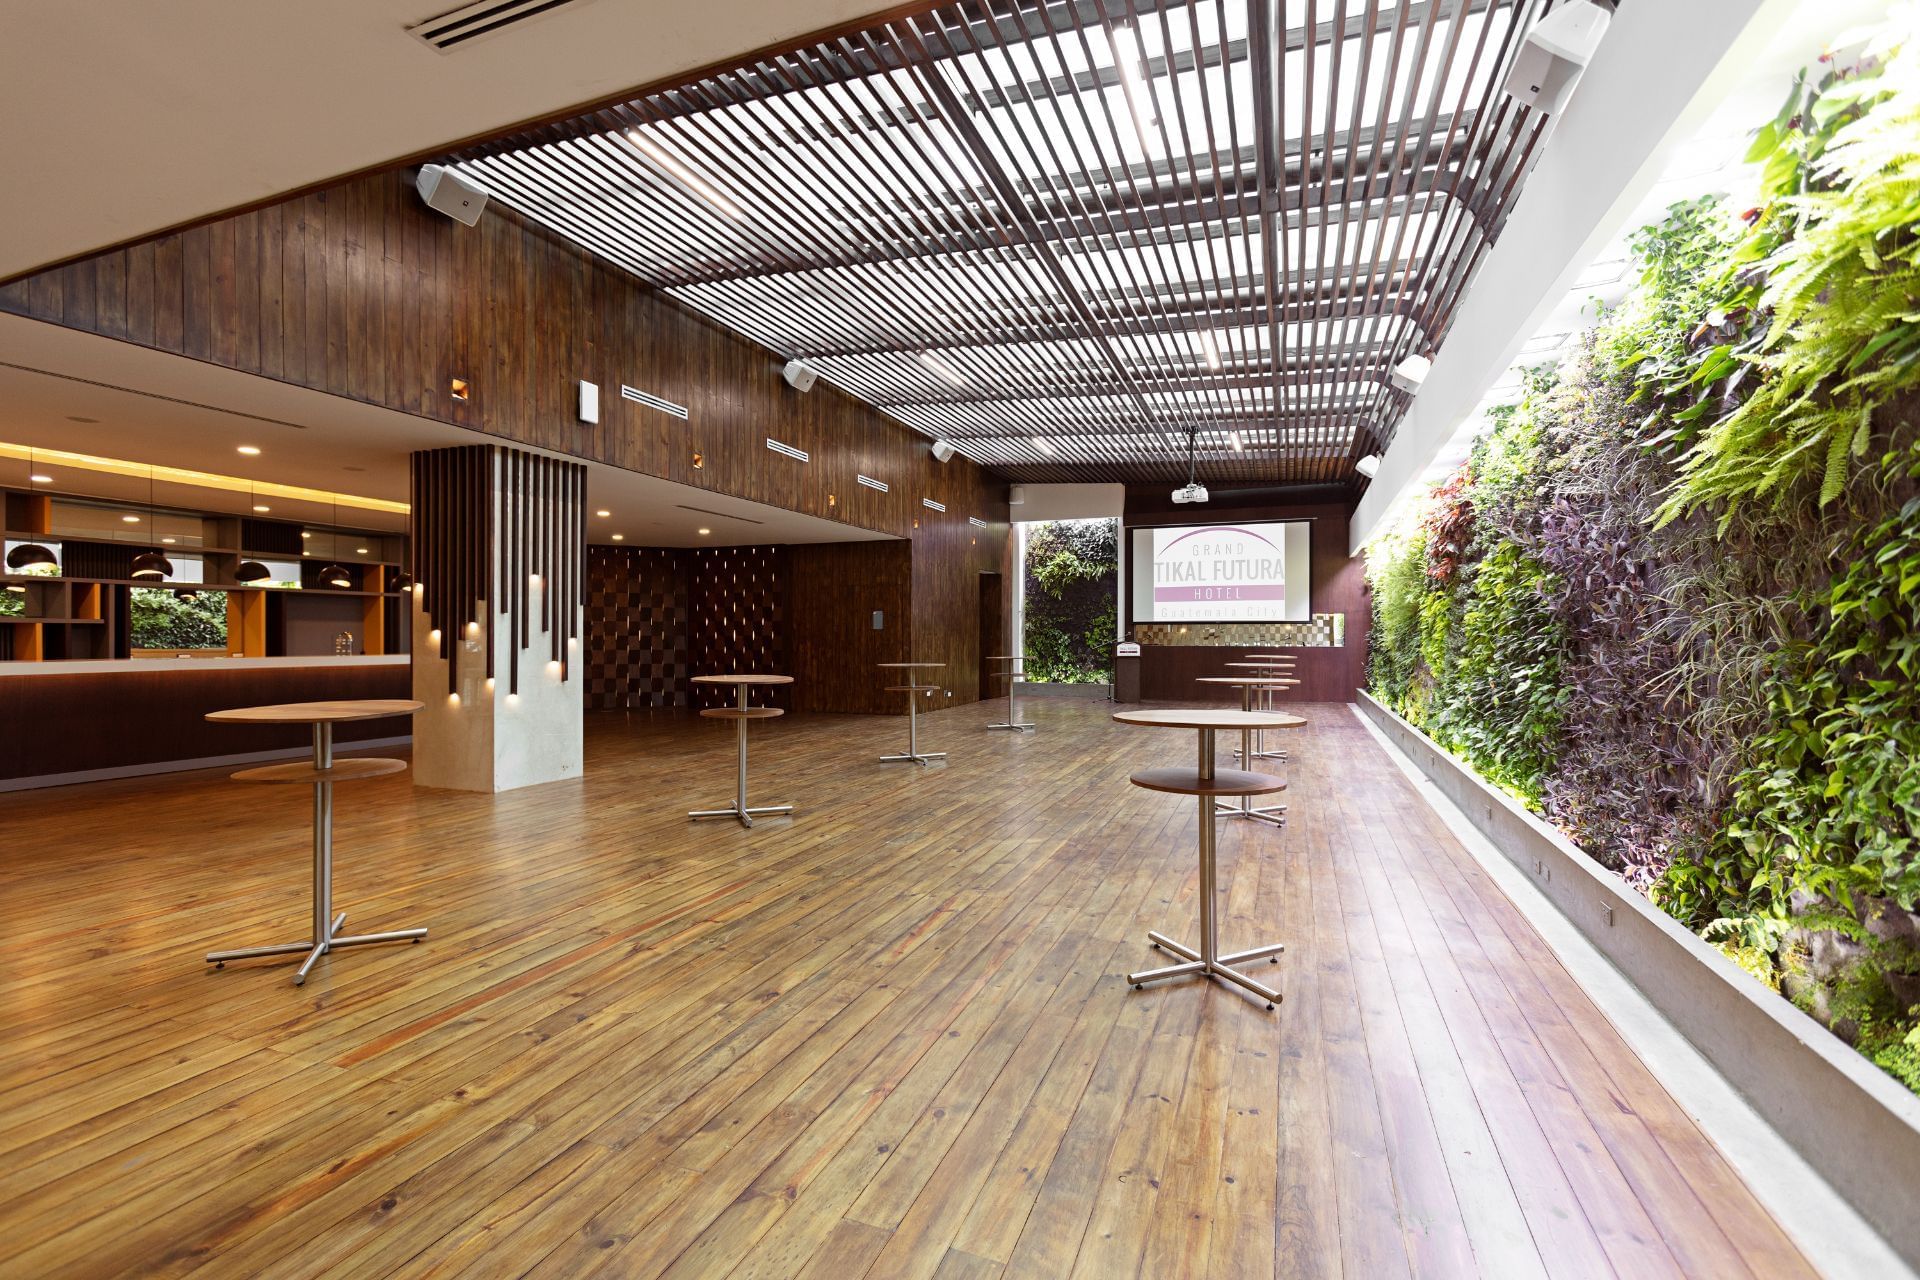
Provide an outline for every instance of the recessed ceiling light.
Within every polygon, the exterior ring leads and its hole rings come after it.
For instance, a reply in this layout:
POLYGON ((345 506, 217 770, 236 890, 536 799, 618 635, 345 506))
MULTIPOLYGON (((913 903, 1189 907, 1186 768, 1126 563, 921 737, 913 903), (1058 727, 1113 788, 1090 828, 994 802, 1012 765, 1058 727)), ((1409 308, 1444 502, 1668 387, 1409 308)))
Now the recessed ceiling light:
POLYGON ((698 529, 698 533, 703 536, 710 535, 712 529, 703 527, 698 529))
POLYGON ((616 534, 611 535, 612 541, 618 542, 624 540, 624 534, 614 533, 616 534))
POLYGON ((596 511, 596 516, 602 518, 606 518, 610 517, 611 511, 603 509, 596 511))
POLYGON ((1035 448, 1048 455, 1054 455, 1057 451, 1052 443, 1044 437, 1035 437, 1030 441, 1035 448))
POLYGON ((263 504, 255 504, 252 508, 254 512, 265 513, 271 510, 270 506, 263 504))
POLYGON ((300 536, 304 539, 310 539, 312 536, 311 532, 303 531, 300 536))
POLYGON ((30 483, 45 484, 52 483, 52 477, 44 474, 35 474, 30 476, 30 483))
POLYGON ((128 514, 121 517, 124 523, 139 523, 140 519, 137 515, 128 514))
POLYGON ((369 553, 368 548, 362 547, 356 549, 356 554, 364 555, 369 553))
POLYGON ((177 539, 173 537, 163 537, 161 540, 163 544, 177 544, 177 539))
POLYGON ((257 456, 261 453, 261 449, 257 446, 249 445, 242 445, 237 447, 237 452, 244 455, 251 456, 257 456))

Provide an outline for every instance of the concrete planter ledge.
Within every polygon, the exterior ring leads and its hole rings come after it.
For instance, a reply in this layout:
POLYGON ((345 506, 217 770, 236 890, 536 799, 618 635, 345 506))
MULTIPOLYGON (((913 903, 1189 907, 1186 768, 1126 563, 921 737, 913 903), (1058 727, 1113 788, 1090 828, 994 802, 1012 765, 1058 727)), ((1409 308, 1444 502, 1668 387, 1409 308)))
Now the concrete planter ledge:
POLYGON ((1021 696, 1051 696, 1093 699, 1109 699, 1112 686, 1106 683, 1031 682, 1022 680, 1016 684, 1016 695, 1021 696))
POLYGON ((1364 691, 1356 694, 1358 707, 1508 860, 1525 873, 1582 935, 1623 974, 1753 1107, 1912 1267, 1920 1263, 1920 1100, 1780 995, 1767 989, 1545 823, 1364 691))

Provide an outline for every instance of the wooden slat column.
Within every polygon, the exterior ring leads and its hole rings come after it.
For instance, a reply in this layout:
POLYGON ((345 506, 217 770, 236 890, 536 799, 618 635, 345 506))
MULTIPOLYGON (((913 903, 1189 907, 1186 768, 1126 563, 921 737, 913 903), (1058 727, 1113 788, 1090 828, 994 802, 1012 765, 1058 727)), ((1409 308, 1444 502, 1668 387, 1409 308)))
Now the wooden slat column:
POLYGON ((582 465, 503 446, 477 445, 417 452, 412 457, 413 688, 424 707, 415 724, 415 778, 421 785, 494 792, 580 775, 584 674, 582 647, 586 471, 582 465))

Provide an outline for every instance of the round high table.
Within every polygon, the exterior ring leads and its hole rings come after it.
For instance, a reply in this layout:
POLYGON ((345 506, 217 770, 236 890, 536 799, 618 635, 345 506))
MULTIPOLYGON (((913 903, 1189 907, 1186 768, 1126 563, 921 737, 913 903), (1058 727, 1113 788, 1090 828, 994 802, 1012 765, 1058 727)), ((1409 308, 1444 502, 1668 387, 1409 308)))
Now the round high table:
POLYGON ((912 671, 942 669, 947 664, 935 662, 878 663, 879 669, 907 671, 906 684, 886 686, 886 692, 907 692, 909 709, 909 749, 907 753, 882 755, 881 762, 914 762, 926 767, 932 759, 946 758, 947 752, 921 753, 917 746, 917 701, 920 694, 936 689, 938 685, 916 683, 912 671))
MULTIPOLYGON (((1253 672, 1256 677, 1278 682, 1262 689, 1257 701, 1259 710, 1274 711, 1272 692, 1278 688, 1297 686, 1299 682, 1291 674, 1295 660, 1288 655, 1251 655, 1252 660, 1225 663, 1226 668, 1253 672)), ((1234 753, 1235 759, 1267 759, 1286 760, 1288 753, 1283 749, 1269 751, 1265 746, 1264 731, 1254 734, 1252 757, 1245 757, 1238 748, 1234 753)))
POLYGON ((734 706, 703 708, 699 714, 703 717, 734 720, 736 724, 737 738, 736 797, 730 808, 688 812, 692 820, 726 817, 736 818, 744 827, 752 828, 754 814, 789 814, 794 810, 791 804, 749 807, 747 803, 748 753, 748 723, 754 719, 771 719, 785 714, 781 708, 769 706, 751 706, 749 700, 750 690, 755 687, 767 688, 794 683, 791 676, 764 674, 695 675, 691 681, 696 684, 737 686, 737 698, 734 706))
POLYGON ((986 727, 990 730, 1012 730, 1018 732, 1036 730, 1036 724, 1018 721, 1015 705, 1015 685, 1021 673, 1019 669, 1024 663, 1024 657, 1007 655, 987 656, 986 661, 1005 665, 993 674, 1006 678, 1007 684, 1007 721, 1002 723, 991 723, 986 727))
POLYGON ((302 985, 318 959, 338 948, 403 940, 416 943, 427 935, 426 927, 351 936, 338 934, 347 913, 332 914, 332 860, 333 786, 337 784, 403 772, 407 766, 402 760, 355 757, 336 761, 333 752, 333 725, 342 722, 412 714, 422 709, 423 703, 408 699, 297 703, 230 709, 207 714, 207 721, 240 724, 311 724, 314 748, 311 762, 258 766, 232 774, 235 781, 313 785, 312 935, 306 941, 208 953, 206 961, 221 969, 230 960, 308 953, 293 978, 294 986, 302 985))
MULTIPOLYGON (((1197 682, 1205 685, 1238 687, 1241 691, 1242 711, 1253 712, 1255 691, 1297 685, 1297 681, 1281 677, 1224 677, 1198 677, 1197 682)), ((1225 802, 1216 802, 1216 816, 1264 821, 1276 826, 1285 826, 1286 804, 1255 806, 1251 794, 1241 795, 1238 806, 1225 802)), ((1236 754, 1237 758, 1248 759, 1253 750, 1253 729, 1246 728, 1241 730, 1241 745, 1236 754)), ((1280 717, 1286 722, 1280 727, 1291 728, 1303 726, 1308 722, 1303 718, 1268 708, 1263 711, 1280 717)), ((1270 753, 1281 756, 1285 753, 1270 753)))
POLYGON ((1199 798, 1198 828, 1200 939, 1197 949, 1150 930, 1149 943, 1183 958, 1183 963, 1127 974, 1127 980, 1137 991, 1148 982, 1185 976, 1206 976, 1227 980, 1264 999, 1270 1011, 1282 998, 1279 992, 1235 970, 1233 965, 1265 957, 1275 964, 1284 944, 1269 944, 1223 955, 1218 951, 1215 856, 1216 834, 1214 807, 1218 798, 1271 793, 1285 788, 1284 780, 1269 775, 1215 768, 1215 734, 1219 729, 1255 730, 1266 727, 1282 727, 1287 717, 1274 713, 1221 710, 1145 710, 1114 713, 1114 721, 1137 726, 1196 729, 1199 740, 1196 768, 1156 767, 1132 773, 1130 782, 1146 789, 1199 798))

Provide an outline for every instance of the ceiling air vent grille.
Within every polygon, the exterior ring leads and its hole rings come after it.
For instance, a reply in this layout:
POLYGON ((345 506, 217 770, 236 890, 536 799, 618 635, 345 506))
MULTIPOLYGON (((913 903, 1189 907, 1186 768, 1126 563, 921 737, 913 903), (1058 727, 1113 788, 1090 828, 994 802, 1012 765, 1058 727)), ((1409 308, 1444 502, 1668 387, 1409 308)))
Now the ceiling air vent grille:
POLYGON ((407 27, 408 33, 439 51, 446 52, 560 8, 583 2, 583 0, 481 0, 407 27))
POLYGON ((945 512, 947 508, 944 504, 930 498, 922 498, 923 506, 929 509, 939 512, 945 512))
POLYGON ((768 449, 801 462, 808 462, 810 458, 810 453, 771 438, 766 438, 766 445, 768 449))
POLYGON ((856 479, 860 485, 885 493, 891 491, 887 483, 863 474, 857 474, 856 479))

